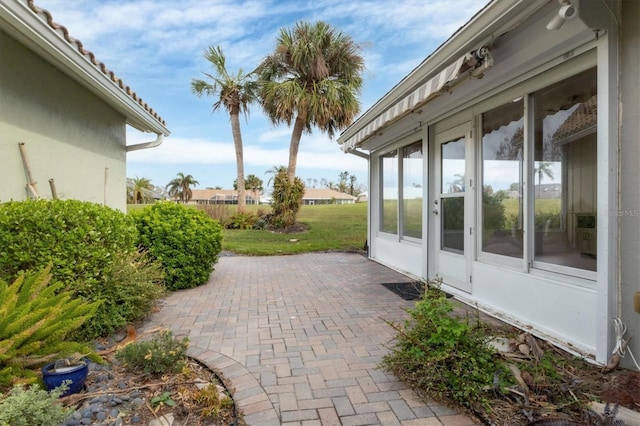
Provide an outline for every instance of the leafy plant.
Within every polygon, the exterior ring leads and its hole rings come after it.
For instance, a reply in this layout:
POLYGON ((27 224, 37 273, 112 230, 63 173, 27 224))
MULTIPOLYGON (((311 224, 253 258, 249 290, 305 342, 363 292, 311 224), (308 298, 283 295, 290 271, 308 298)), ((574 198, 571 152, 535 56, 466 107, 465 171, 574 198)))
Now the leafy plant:
POLYGON ((209 218, 204 212, 171 202, 160 202, 141 210, 132 211, 140 236, 140 245, 144 247, 153 258, 158 260, 163 266, 165 274, 165 282, 167 289, 176 290, 195 287, 206 282, 209 278, 221 250, 222 228, 218 222, 209 218))
POLYGON ((17 385, 13 387, 7 395, 0 394, 0 425, 5 426, 48 426, 62 424, 71 414, 73 410, 70 408, 65 408, 58 402, 58 398, 65 392, 68 387, 64 384, 50 392, 43 390, 36 386, 26 388, 22 385, 17 385))
POLYGON ((453 306, 439 289, 439 282, 432 282, 425 286, 425 293, 414 309, 409 310, 410 318, 403 324, 391 324, 398 333, 393 351, 383 359, 382 366, 410 384, 426 392, 430 397, 440 400, 451 399, 465 405, 470 401, 482 404, 485 399, 483 395, 485 387, 492 387, 494 376, 501 373, 504 369, 495 359, 493 350, 487 344, 487 337, 481 329, 472 326, 468 321, 452 316, 453 306))
POLYGON ((297 177, 291 182, 286 171, 282 171, 277 173, 274 179, 274 188, 272 194, 272 205, 273 211, 272 224, 275 228, 280 229, 288 227, 294 224, 299 210, 302 205, 302 199, 304 195, 304 184, 301 179, 297 177))
POLYGON ((135 370, 139 370, 146 374, 153 375, 162 374, 168 372, 179 372, 183 369, 185 356, 189 341, 188 338, 178 339, 173 337, 171 331, 166 330, 146 341, 135 342, 127 345, 116 353, 116 358, 120 361, 128 368, 135 370))
MULTIPOLYGON (((63 340, 71 333, 79 327, 96 312, 99 302, 86 303, 79 299, 73 299, 70 291, 60 291, 64 285, 57 283, 50 284, 50 265, 38 273, 21 274, 11 285, 0 279, 0 300, 4 301, 0 307, 0 384, 6 386, 18 377, 29 373, 25 369, 52 359, 78 352, 83 353, 92 352, 86 345, 63 340)), ((29 381, 34 380, 33 375, 29 381)))
POLYGON ((165 391, 160 395, 151 398, 150 403, 151 401, 152 406, 160 408, 163 404, 170 407, 174 407, 178 404, 172 399, 170 391, 169 393, 165 391))
POLYGON ((218 417, 223 408, 227 408, 233 404, 233 400, 226 395, 221 397, 220 393, 214 384, 210 384, 206 387, 200 389, 195 397, 196 402, 203 415, 207 417, 214 418, 218 417))
POLYGON ((7 202, 0 205, 0 278, 11 282, 20 271, 44 268, 48 263, 52 265, 51 272, 53 280, 66 283, 66 290, 72 291, 74 297, 90 303, 98 301, 103 302, 95 314, 75 333, 75 337, 88 340, 108 334, 148 312, 153 299, 162 291, 161 284, 162 271, 143 254, 138 253, 136 245, 138 234, 133 218, 111 208, 92 203, 73 200, 7 202))
POLYGON ((254 213, 238 213, 230 217, 226 228, 233 229, 253 229, 255 225, 259 218, 254 213))
POLYGON ((74 336, 83 339, 91 339, 95 337, 108 335, 137 319, 144 317, 151 311, 154 301, 167 292, 164 283, 164 272, 160 263, 153 260, 146 252, 135 252, 129 253, 116 253, 113 257, 108 282, 94 288, 91 298, 102 302, 93 319, 87 322, 74 336))
POLYGON ((134 252, 137 233, 135 226, 130 217, 114 209, 93 203, 74 200, 31 200, 0 204, 0 278, 11 281, 20 271, 43 268, 50 263, 53 265, 51 272, 54 280, 66 283, 80 295, 87 296, 91 294, 96 286, 102 285, 104 278, 109 272, 114 254, 121 252, 134 252))

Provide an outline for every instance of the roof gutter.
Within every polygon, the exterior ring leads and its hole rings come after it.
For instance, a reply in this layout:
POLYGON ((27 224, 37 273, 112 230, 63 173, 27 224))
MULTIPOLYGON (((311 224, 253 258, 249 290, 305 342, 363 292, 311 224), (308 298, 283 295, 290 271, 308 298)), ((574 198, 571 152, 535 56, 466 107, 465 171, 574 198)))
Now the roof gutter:
POLYGON ((153 148, 157 147, 157 146, 161 145, 164 139, 164 135, 161 133, 157 133, 157 137, 155 140, 147 142, 131 145, 127 146, 126 148, 126 152, 128 152, 146 149, 153 148))

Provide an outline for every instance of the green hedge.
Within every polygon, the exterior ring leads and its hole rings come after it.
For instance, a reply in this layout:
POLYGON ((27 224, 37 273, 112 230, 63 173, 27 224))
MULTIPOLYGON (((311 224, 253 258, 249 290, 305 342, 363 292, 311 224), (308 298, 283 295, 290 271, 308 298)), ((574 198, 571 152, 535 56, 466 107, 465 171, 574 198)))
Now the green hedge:
POLYGON ((138 233, 132 217, 113 209, 93 203, 74 200, 38 200, 0 203, 0 279, 10 283, 22 271, 41 270, 50 263, 53 280, 61 282, 78 297, 90 302, 97 301, 102 302, 95 315, 82 326, 77 337, 89 339, 106 335, 143 315, 150 309, 152 301, 164 291, 161 269, 150 261, 145 254, 137 252, 138 233))
POLYGON ((207 282, 221 251, 222 228, 219 222, 211 219, 202 211, 171 202, 160 202, 141 210, 136 210, 130 213, 135 219, 140 236, 140 243, 149 253, 163 265, 165 274, 165 284, 168 289, 173 290, 192 288, 207 282))

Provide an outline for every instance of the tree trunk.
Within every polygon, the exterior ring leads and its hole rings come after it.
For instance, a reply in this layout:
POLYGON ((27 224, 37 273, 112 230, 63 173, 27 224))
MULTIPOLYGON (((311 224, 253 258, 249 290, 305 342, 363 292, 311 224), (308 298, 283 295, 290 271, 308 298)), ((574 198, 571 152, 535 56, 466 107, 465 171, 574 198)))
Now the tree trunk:
POLYGON ((290 144, 288 169, 287 170, 290 183, 294 181, 296 175, 297 157, 302 134, 305 127, 305 119, 300 113, 296 118, 293 129, 290 144))
POLYGON ((238 213, 244 213, 246 206, 246 192, 244 175, 243 156, 243 145, 240 126, 239 113, 234 111, 230 114, 230 118, 235 149, 236 156, 237 174, 238 207, 238 213))

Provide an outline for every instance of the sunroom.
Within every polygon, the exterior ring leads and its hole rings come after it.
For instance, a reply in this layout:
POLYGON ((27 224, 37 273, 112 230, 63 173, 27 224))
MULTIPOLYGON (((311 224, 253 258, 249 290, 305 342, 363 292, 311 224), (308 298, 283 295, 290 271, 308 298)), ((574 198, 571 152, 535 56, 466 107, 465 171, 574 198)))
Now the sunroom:
MULTIPOLYGON (((637 114, 637 100, 619 93, 619 85, 634 84, 621 70, 631 71, 638 60, 637 49, 627 49, 638 36, 637 24, 624 27, 622 15, 637 16, 638 4, 630 1, 492 1, 345 131, 338 140, 344 151, 369 158, 369 257, 415 278, 442 278, 444 289, 459 299, 597 362, 606 363, 617 338, 613 329, 613 318, 621 318, 631 332, 640 333, 640 316, 632 306, 638 282, 626 284, 621 274, 618 233, 638 226, 637 217, 618 218, 619 185, 633 177, 620 174, 618 150, 637 153, 637 141, 625 140, 620 120, 623 101, 637 114), (629 59, 618 56, 618 51, 634 53, 629 59)), ((624 259, 638 266, 638 252, 624 259)))

